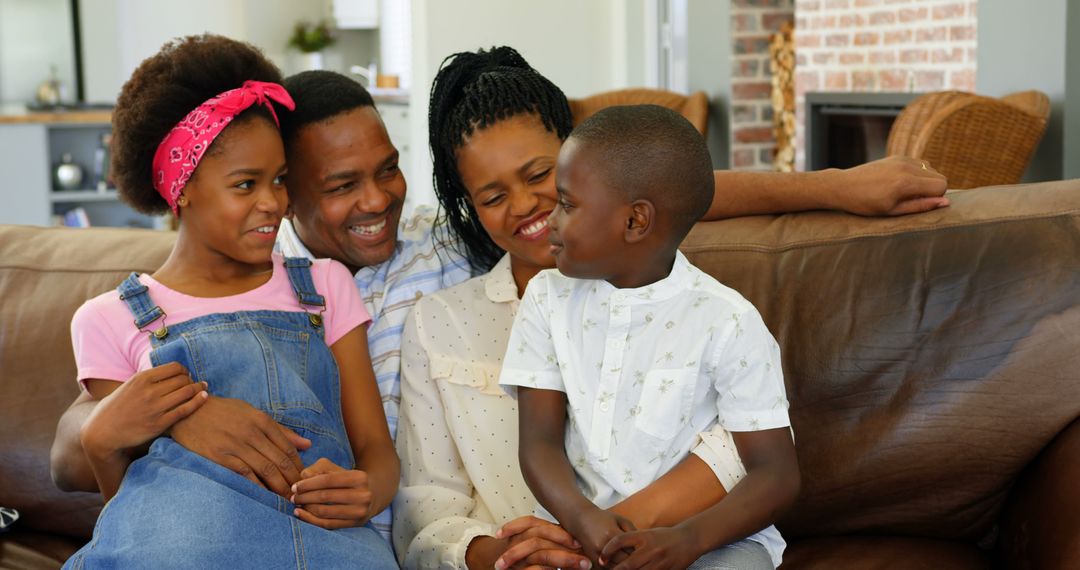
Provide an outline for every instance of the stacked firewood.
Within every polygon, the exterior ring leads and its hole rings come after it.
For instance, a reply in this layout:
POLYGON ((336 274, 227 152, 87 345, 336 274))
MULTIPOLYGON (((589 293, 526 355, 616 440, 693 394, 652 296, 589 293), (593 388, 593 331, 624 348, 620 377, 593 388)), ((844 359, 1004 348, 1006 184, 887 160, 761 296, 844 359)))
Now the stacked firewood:
POLYGON ((773 162, 774 171, 791 172, 794 168, 796 130, 795 125, 795 63, 793 29, 791 22, 784 22, 778 31, 771 36, 769 49, 770 53, 770 66, 772 77, 772 89, 771 98, 773 110, 773 122, 776 143, 773 162))

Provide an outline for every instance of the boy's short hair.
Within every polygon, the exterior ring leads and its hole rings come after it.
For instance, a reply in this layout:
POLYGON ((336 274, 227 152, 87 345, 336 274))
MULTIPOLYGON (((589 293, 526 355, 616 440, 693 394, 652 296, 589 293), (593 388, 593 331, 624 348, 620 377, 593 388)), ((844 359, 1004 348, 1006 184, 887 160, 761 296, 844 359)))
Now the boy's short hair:
POLYGON ((355 80, 336 72, 321 70, 311 70, 292 75, 285 79, 284 86, 295 102, 296 110, 281 117, 281 131, 283 140, 287 148, 294 140, 296 135, 304 126, 325 121, 340 114, 364 107, 375 107, 374 101, 368 90, 355 80))
POLYGON ((624 192, 628 200, 647 199, 653 203, 662 219, 667 219, 673 231, 680 233, 679 240, 707 212, 713 200, 714 184, 712 164, 705 140, 689 121, 674 111, 656 105, 608 106, 588 118, 572 131, 569 138, 586 146, 600 158, 596 165, 610 186, 624 192))

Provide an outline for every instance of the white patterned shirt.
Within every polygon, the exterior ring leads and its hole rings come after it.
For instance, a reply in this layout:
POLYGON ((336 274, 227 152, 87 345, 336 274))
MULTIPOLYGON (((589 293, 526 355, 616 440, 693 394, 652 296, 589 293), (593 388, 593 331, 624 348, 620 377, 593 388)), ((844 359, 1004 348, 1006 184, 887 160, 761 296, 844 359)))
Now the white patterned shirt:
MULTIPOLYGON (((389 260, 378 265, 360 268, 353 277, 372 320, 367 330, 368 347, 391 436, 396 436, 400 395, 400 365, 401 341, 405 320, 417 298, 470 279, 471 269, 468 260, 453 248, 443 245, 452 243, 450 230, 443 226, 436 226, 434 212, 429 208, 419 207, 410 219, 402 221, 399 227, 397 246, 389 260)), ((285 256, 315 258, 301 241, 287 218, 281 222, 276 247, 285 256)), ((373 526, 390 541, 391 507, 372 519, 373 526)))
MULTIPOLYGON (((498 385, 501 366, 519 300, 508 254, 503 257, 490 272, 419 300, 406 323, 402 346, 402 405, 396 445, 401 461, 402 482, 394 502, 393 544, 404 569, 466 569, 465 556, 470 542, 479 535, 492 536, 503 523, 533 513, 538 503, 525 483, 518 463, 517 402, 498 385)), ((744 471, 729 433, 715 425, 692 451, 709 466, 726 489, 732 488, 744 471)))
MULTIPOLYGON (((566 454, 576 473, 582 493, 600 508, 607 508, 650 484, 683 460, 699 440, 698 435, 716 423, 728 432, 758 431, 790 426, 778 346, 754 307, 740 295, 690 264, 679 252, 669 275, 656 283, 636 289, 618 289, 604 281, 567 278, 556 270, 542 271, 529 283, 514 323, 499 380, 504 387, 520 386, 565 392, 567 399, 566 454)), ((778 567, 786 543, 772 525, 749 538, 763 544, 778 567)), ((538 514, 553 520, 542 508, 538 514)))

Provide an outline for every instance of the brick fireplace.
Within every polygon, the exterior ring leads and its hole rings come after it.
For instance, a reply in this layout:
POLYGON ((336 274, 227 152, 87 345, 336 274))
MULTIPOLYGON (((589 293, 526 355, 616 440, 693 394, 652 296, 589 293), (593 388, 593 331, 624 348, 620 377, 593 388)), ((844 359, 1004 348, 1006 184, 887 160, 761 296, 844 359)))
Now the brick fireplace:
POLYGON ((950 89, 975 91, 977 0, 732 0, 733 77, 730 111, 732 169, 770 170, 774 141, 770 100, 771 88, 768 58, 768 39, 784 20, 795 20, 796 64, 796 169, 803 169, 805 161, 806 92, 926 92, 950 89))

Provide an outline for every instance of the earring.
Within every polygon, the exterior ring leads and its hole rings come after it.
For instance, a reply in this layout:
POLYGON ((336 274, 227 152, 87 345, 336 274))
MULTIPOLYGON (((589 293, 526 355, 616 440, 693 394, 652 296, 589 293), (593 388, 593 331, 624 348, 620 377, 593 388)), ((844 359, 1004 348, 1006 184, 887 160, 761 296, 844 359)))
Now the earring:
POLYGON ((185 197, 182 193, 177 199, 177 205, 183 207, 187 205, 188 203, 186 196, 185 197))

